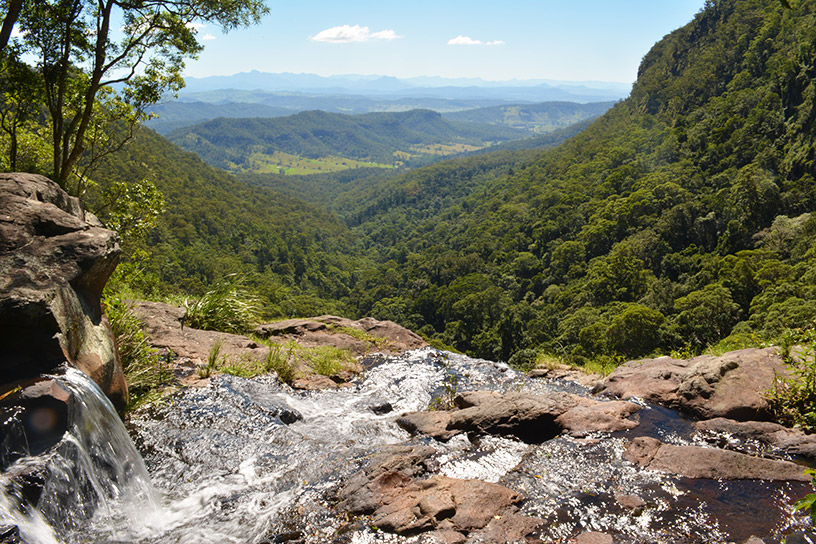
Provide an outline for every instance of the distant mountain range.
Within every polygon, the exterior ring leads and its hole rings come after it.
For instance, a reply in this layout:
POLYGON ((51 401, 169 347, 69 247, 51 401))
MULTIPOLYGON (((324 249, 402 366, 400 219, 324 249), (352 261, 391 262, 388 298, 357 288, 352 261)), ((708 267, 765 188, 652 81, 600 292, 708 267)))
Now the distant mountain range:
POLYGON ((538 102, 560 100, 579 102, 589 102, 617 100, 627 97, 631 89, 631 84, 612 82, 579 82, 544 80, 516 80, 497 82, 474 79, 452 79, 436 77, 422 77, 403 79, 386 76, 372 76, 350 75, 324 77, 313 74, 271 73, 253 71, 227 76, 212 76, 204 78, 186 78, 186 88, 183 92, 184 99, 207 100, 196 94, 226 89, 240 91, 263 91, 267 93, 290 93, 374 96, 385 98, 433 98, 451 100, 467 100, 482 99, 499 100, 505 103, 516 101, 538 102))

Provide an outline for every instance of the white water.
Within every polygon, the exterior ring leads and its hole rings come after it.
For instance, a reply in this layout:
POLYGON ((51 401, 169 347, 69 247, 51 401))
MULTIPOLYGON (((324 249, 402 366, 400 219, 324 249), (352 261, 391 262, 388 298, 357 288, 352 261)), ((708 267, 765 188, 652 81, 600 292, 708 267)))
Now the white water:
MULTIPOLYGON (((558 438, 535 447, 507 437, 484 437, 472 441, 462 434, 446 443, 411 437, 394 423, 400 413, 425 409, 452 372, 460 389, 524 390, 581 389, 563 382, 526 379, 504 365, 426 349, 375 362, 354 385, 338 391, 297 392, 270 376, 249 379, 218 375, 207 388, 183 390, 165 405, 134 416, 134 436, 145 459, 147 470, 121 423, 94 384, 79 372, 70 371, 65 382, 80 401, 69 433, 48 459, 49 475, 39 510, 20 511, 12 495, 0 495, 0 525, 16 525, 27 544, 74 544, 96 542, 156 544, 281 542, 285 538, 312 543, 339 541, 360 544, 421 542, 419 537, 409 538, 376 532, 336 511, 331 500, 334 491, 372 455, 388 444, 424 442, 436 448, 436 473, 458 478, 473 478, 503 483, 528 495, 522 511, 548 520, 543 541, 565 541, 584 530, 612 531, 621 542, 728 542, 706 504, 672 478, 641 470, 620 460, 624 438, 577 440, 558 438), (637 516, 615 505, 616 492, 643 496, 651 505, 637 516), (300 414, 297 421, 285 416, 281 422, 281 414, 300 414)), ((665 440, 683 443, 681 423, 655 431, 665 440)))

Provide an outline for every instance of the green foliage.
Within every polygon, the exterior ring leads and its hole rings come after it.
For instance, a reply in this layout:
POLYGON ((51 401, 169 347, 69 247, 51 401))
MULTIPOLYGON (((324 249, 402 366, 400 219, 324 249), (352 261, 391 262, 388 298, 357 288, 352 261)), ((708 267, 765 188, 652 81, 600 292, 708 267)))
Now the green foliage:
MULTIPOLYGON (((811 522, 816 526, 816 493, 811 493, 794 503, 794 509, 800 510, 809 511, 811 522)), ((816 471, 808 469, 809 470, 805 470, 805 474, 810 475, 812 479, 812 484, 816 489, 816 471)))
POLYGON ((452 410, 455 406, 455 399, 459 393, 458 389, 459 379, 451 365, 447 355, 444 355, 443 362, 445 374, 441 384, 441 392, 433 397, 429 404, 428 410, 452 410))
POLYGON ((191 327, 199 329, 235 333, 245 333, 250 331, 257 321, 258 310, 257 299, 245 288, 243 277, 233 274, 218 280, 211 289, 198 298, 184 300, 183 305, 186 311, 185 322, 191 327))
POLYGON ((264 360, 264 368, 266 372, 274 371, 282 382, 287 383, 291 383, 296 376, 294 354, 296 347, 295 343, 291 342, 285 347, 275 343, 269 342, 265 342, 269 348, 266 358, 264 360))
POLYGON ((200 1, 184 2, 161 0, 152 3, 148 10, 140 4, 121 3, 115 0, 48 1, 13 2, 3 19, 3 41, 0 55, 5 56, 8 51, 20 52, 20 58, 32 58, 38 78, 37 91, 28 98, 39 103, 48 123, 52 153, 51 176, 67 189, 70 176, 77 177, 76 194, 83 194, 87 173, 74 171, 82 158, 87 166, 97 158, 120 148, 124 140, 115 137, 111 126, 124 124, 133 127, 146 118, 146 106, 159 101, 166 91, 174 92, 184 85, 181 74, 185 58, 194 57, 202 48, 191 23, 202 20, 216 23, 227 29, 256 22, 267 9, 262 2, 255 1, 238 3, 200 1), (20 34, 9 47, 6 42, 15 23, 20 34), (116 40, 116 30, 121 30, 121 41, 116 40), (124 86, 120 91, 112 90, 118 86, 124 86))
POLYGON ((613 106, 613 102, 600 102, 584 104, 569 102, 545 102, 538 104, 519 104, 488 107, 445 113, 442 117, 452 120, 477 123, 498 124, 509 126, 515 128, 521 128, 535 132, 548 132, 600 116, 613 106))
POLYGON ((341 371, 346 369, 348 364, 352 362, 353 358, 350 352, 346 350, 329 345, 310 348, 302 347, 298 350, 297 355, 311 367, 315 373, 327 376, 333 375, 341 371))
POLYGON ((768 392, 768 400, 777 420, 788 426, 799 427, 809 433, 816 431, 816 329, 791 331, 782 338, 783 357, 789 369, 790 376, 776 376, 773 388, 768 392))
POLYGON ((227 358, 221 355, 221 350, 223 346, 223 339, 216 339, 213 343, 208 353, 207 362, 204 364, 199 366, 198 373, 201 378, 207 378, 211 377, 213 372, 217 371, 222 366, 227 363, 227 358))
POLYGON ((122 296, 108 289, 103 299, 103 304, 113 333, 127 383, 130 397, 127 409, 132 410, 155 401, 161 396, 161 389, 173 382, 173 376, 166 363, 160 359, 157 350, 151 347, 140 322, 122 296))

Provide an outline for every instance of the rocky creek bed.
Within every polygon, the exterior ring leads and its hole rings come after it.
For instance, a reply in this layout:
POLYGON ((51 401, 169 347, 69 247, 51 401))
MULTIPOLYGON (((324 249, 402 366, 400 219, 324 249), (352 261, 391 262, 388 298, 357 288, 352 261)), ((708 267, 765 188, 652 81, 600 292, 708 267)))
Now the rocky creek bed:
POLYGON ((48 179, 25 174, 1 174, 0 207, 8 212, 0 222, 0 323, 5 334, 0 391, 0 544, 157 543, 275 543, 532 542, 589 544, 704 543, 813 543, 816 537, 807 517, 793 513, 790 504, 813 489, 803 471, 816 459, 816 438, 772 423, 763 394, 785 367, 773 347, 684 360, 664 358, 628 362, 604 380, 563 369, 541 369, 524 376, 503 364, 437 351, 403 328, 369 319, 354 322, 331 316, 261 326, 256 334, 309 345, 335 345, 361 355, 349 369, 327 376, 302 371, 290 387, 271 373, 251 379, 217 374, 205 380, 196 372, 217 340, 228 357, 262 358, 268 348, 249 338, 184 328, 178 309, 150 302, 135 305, 155 345, 173 362, 181 387, 161 403, 131 415, 126 431, 110 401, 123 407, 129 394, 100 303, 101 291, 119 256, 117 238, 48 179))

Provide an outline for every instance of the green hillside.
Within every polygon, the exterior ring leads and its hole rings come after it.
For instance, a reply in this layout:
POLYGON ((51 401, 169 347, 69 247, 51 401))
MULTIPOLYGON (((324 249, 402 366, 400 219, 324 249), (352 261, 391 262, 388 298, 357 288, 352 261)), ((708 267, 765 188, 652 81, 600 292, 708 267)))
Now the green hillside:
POLYGON ((172 101, 154 105, 148 110, 157 117, 147 121, 146 126, 162 134, 166 134, 182 127, 190 126, 203 121, 221 117, 242 118, 249 118, 258 117, 262 118, 286 116, 293 114, 292 110, 255 103, 230 102, 215 104, 204 102, 192 102, 172 101))
POLYGON ((446 113, 442 116, 449 120, 498 125, 503 125, 532 132, 541 133, 548 132, 590 119, 598 117, 607 111, 613 106, 615 102, 599 102, 584 104, 569 102, 545 102, 537 104, 518 104, 489 107, 446 113))
POLYGON ((489 172, 473 191, 458 189, 468 170, 461 165, 440 176, 412 173, 377 200, 358 203, 354 231, 379 265, 356 285, 357 313, 393 319, 463 350, 486 357, 528 359, 541 350, 579 362, 598 357, 609 361, 677 349, 698 351, 729 336, 731 345, 775 337, 788 327, 811 326, 816 318, 816 205, 814 126, 816 115, 816 1, 803 0, 788 11, 776 0, 713 0, 691 23, 665 37, 645 56, 631 96, 566 144, 510 171, 489 172), (465 197, 447 201, 439 190, 454 186, 465 197))
POLYGON ((510 128, 449 121, 442 118, 441 114, 428 110, 415 110, 407 112, 347 115, 315 111, 309 111, 286 117, 270 119, 232 119, 220 118, 174 131, 168 135, 169 139, 186 150, 195 152, 210 164, 234 172, 267 172, 294 167, 291 161, 298 158, 304 161, 293 174, 329 171, 372 165, 386 167, 397 165, 418 156, 451 154, 480 148, 494 142, 525 137, 526 132, 510 128), (308 163, 309 159, 321 164, 308 163))
POLYGON ((216 281, 233 272, 242 275, 263 300, 263 312, 270 317, 346 311, 337 302, 348 294, 356 265, 349 230, 330 213, 291 196, 239 182, 221 170, 208 166, 195 155, 183 151, 152 131, 142 130, 123 150, 113 156, 94 174, 99 181, 146 179, 156 184, 165 197, 165 211, 159 218, 159 226, 143 241, 126 244, 126 261, 138 257, 140 273, 136 274, 133 286, 149 297, 177 293, 200 294, 216 281))

